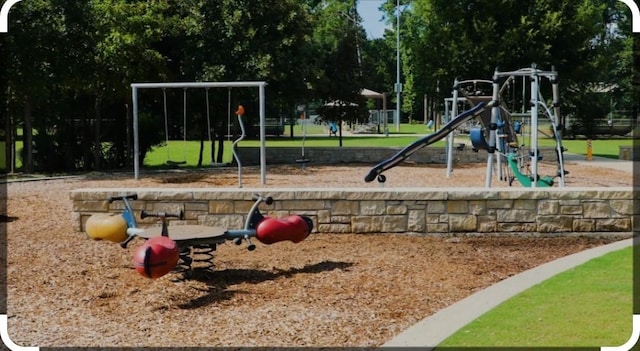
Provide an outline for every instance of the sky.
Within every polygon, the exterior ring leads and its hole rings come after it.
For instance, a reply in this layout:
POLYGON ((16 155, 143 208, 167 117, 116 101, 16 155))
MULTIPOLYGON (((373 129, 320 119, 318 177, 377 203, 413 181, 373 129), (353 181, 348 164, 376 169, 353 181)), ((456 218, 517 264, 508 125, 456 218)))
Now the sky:
POLYGON ((357 11, 363 20, 362 24, 366 31, 368 39, 382 38, 386 25, 381 20, 383 14, 378 8, 383 4, 385 0, 359 0, 358 2, 357 11))

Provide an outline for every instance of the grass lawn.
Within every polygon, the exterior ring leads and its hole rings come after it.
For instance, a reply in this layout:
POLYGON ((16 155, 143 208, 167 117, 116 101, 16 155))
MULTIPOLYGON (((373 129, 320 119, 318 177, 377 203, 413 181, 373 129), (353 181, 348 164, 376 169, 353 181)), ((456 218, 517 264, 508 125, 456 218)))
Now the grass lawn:
MULTIPOLYGON (((170 141, 168 145, 156 147, 146 155, 144 165, 153 167, 165 164, 170 157, 172 161, 184 161, 186 156, 186 161, 188 166, 195 166, 197 163, 200 147, 199 141, 170 141)), ((364 136, 343 136, 342 140, 344 147, 371 147, 375 146, 384 147, 396 147, 401 148, 417 140, 420 136, 400 136, 390 137, 364 136)), ((266 141, 266 147, 287 147, 302 148, 303 136, 297 136, 293 138, 285 136, 279 137, 268 137, 266 141)), ((304 147, 339 147, 339 139, 336 137, 310 135, 305 138, 304 143, 304 147)), ((224 147, 223 162, 232 162, 232 141, 225 141, 224 147)), ((259 140, 254 139, 252 140, 243 140, 238 143, 239 147, 260 147, 259 140)), ((203 156, 203 164, 206 165, 210 159, 210 144, 206 141, 203 156)), ((440 141, 432 145, 442 147, 445 145, 444 141, 440 141)), ((217 152, 217 142, 216 145, 216 154, 217 152)))
MULTIPOLYGON (((381 134, 349 136, 343 136, 343 147, 404 147, 417 140, 422 136, 433 132, 421 123, 414 124, 401 124, 398 132, 393 124, 389 125, 389 138, 381 134)), ((200 145, 198 141, 170 141, 168 145, 158 146, 147 154, 144 163, 145 167, 159 167, 164 165, 169 161, 186 161, 186 166, 195 167, 197 164, 200 145)), ((330 137, 322 125, 308 124, 306 130, 305 147, 339 147, 339 141, 337 137, 330 137)), ((633 145, 633 139, 598 139, 592 141, 593 155, 618 159, 619 145, 633 145)), ((288 147, 301 148, 303 136, 302 126, 294 125, 294 138, 289 137, 290 127, 285 125, 285 135, 278 137, 267 137, 266 147, 288 147)), ((568 152, 586 155, 587 140, 563 140, 563 144, 568 152)), ((233 160, 231 149, 232 141, 226 141, 224 149, 223 162, 227 163, 233 160)), ((538 144, 542 147, 555 147, 555 140, 541 137, 538 144)), ((203 165, 208 165, 210 158, 210 146, 207 142, 203 156, 203 165)), ((240 146, 256 147, 260 145, 259 140, 242 140, 240 146)), ((429 146, 434 147, 445 147, 445 142, 441 140, 429 146)), ((4 152, 0 152, 0 169, 5 165, 4 152)), ((21 161, 18 157, 15 168, 20 169, 21 161)), ((19 151, 22 147, 22 142, 18 141, 16 146, 19 151)), ((0 151, 4 150, 4 142, 0 142, 0 151)), ((465 136, 456 136, 464 141, 465 136)))
MULTIPOLYGON (((168 145, 154 148, 145 158, 145 166, 157 166, 164 165, 168 159, 167 149, 172 161, 183 161, 185 153, 188 166, 196 166, 200 147, 199 141, 170 141, 168 145)), ((404 147, 419 139, 421 135, 417 134, 413 136, 392 136, 388 137, 378 136, 343 136, 343 147, 404 147)), ((620 145, 633 145, 633 139, 599 139, 592 141, 593 156, 597 156, 618 159, 620 145)), ((303 139, 301 133, 297 135, 294 130, 294 139, 288 136, 274 137, 268 137, 266 141, 266 147, 288 147, 301 148, 303 139)), ((330 137, 326 135, 307 135, 304 143, 305 147, 339 147, 339 141, 337 137, 330 137)), ((587 140, 563 140, 563 146, 571 153, 586 155, 587 140)), ((232 162, 232 141, 225 141, 223 162, 232 162)), ((260 140, 243 140, 238 144, 242 147, 260 147, 260 140)), ((556 142, 552 139, 542 138, 538 141, 541 147, 554 147, 556 142)), ((204 153, 204 165, 208 164, 210 157, 210 146, 207 141, 204 153)), ((429 146, 432 147, 445 147, 445 141, 441 140, 429 146)))
POLYGON ((633 248, 629 247, 592 260, 580 266, 562 273, 515 296, 461 329, 438 346, 440 347, 553 347, 585 347, 618 346, 626 343, 632 333, 633 297, 633 248))
MULTIPOLYGON (((634 139, 597 139, 592 141, 592 152, 594 156, 597 156, 618 159, 619 155, 619 146, 632 146, 634 139)), ((569 153, 586 155, 587 151, 587 140, 581 140, 577 139, 573 140, 569 139, 564 139, 562 143, 569 153)), ((555 142, 553 139, 543 138, 545 139, 539 139, 538 145, 542 147, 551 147, 555 146, 555 142)))

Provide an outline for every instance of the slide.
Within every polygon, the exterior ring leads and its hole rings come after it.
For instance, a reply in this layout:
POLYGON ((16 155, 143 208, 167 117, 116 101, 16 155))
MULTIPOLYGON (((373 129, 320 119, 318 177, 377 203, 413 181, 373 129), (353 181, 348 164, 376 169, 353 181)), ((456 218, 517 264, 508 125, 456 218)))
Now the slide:
POLYGON ((396 166, 406 159, 418 150, 437 141, 442 139, 467 120, 478 117, 489 105, 483 102, 479 103, 471 109, 461 113, 437 131, 420 139, 405 147, 388 159, 381 162, 377 165, 373 167, 365 177, 365 182, 371 182, 383 173, 383 172, 396 166))
MULTIPOLYGON (((525 187, 531 187, 535 177, 526 175, 521 173, 519 169, 515 154, 508 154, 508 161, 511 169, 516 179, 525 187)), ((553 186, 554 182, 554 178, 549 176, 543 177, 537 176, 536 187, 549 187, 553 186)))

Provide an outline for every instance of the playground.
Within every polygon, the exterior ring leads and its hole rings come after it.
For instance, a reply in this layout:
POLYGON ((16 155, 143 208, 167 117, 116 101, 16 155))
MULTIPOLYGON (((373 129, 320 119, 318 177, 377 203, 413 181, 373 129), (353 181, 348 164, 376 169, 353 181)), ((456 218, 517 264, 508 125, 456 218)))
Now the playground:
MULTIPOLYGON (((139 276, 132 267, 131 254, 137 245, 133 243, 125 251, 116 244, 88 239, 85 234, 72 230, 70 191, 81 188, 103 188, 142 187, 146 188, 219 187, 232 188, 238 185, 236 168, 196 171, 181 170, 161 173, 144 173, 139 180, 131 180, 131 174, 90 176, 58 180, 8 183, 8 302, 9 334, 15 343, 25 346, 314 346, 379 346, 423 318, 476 292, 523 271, 564 256, 617 240, 614 236, 593 237, 475 236, 438 237, 383 234, 312 234, 302 243, 258 244, 253 252, 226 243, 216 250, 214 271, 197 272, 189 280, 172 282, 171 274, 153 281, 139 276)), ((302 168, 298 165, 269 166, 267 185, 261 185, 258 167, 245 167, 243 184, 245 188, 319 187, 379 187, 378 182, 366 183, 362 179, 372 165, 310 165, 302 168)), ((464 165, 455 169, 451 178, 444 177, 444 165, 416 166, 404 164, 388 170, 386 187, 483 187, 486 164, 464 165)), ((567 178, 567 187, 625 187, 633 184, 631 173, 567 160, 567 166, 573 176, 567 178)))

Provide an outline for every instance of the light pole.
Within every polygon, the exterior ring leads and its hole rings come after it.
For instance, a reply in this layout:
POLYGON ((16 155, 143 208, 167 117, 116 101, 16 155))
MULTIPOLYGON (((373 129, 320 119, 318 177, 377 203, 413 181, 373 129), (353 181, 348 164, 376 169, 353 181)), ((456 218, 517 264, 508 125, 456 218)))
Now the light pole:
POLYGON ((399 132, 400 114, 400 110, 402 85, 400 81, 400 14, 401 16, 400 7, 400 0, 397 0, 397 26, 396 30, 397 34, 397 52, 396 61, 397 65, 396 70, 397 79, 395 87, 396 92, 397 96, 396 105, 396 118, 395 122, 396 126, 396 132, 399 132))

